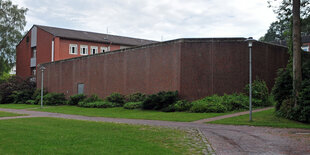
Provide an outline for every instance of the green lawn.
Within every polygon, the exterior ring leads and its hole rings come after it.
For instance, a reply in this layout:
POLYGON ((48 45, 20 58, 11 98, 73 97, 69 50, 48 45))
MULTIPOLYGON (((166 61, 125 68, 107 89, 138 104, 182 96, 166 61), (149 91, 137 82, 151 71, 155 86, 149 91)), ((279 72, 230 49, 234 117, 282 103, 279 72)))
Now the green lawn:
POLYGON ((23 118, 25 119, 4 120, 0 120, 0 150, 1 154, 107 154, 111 155, 116 154, 152 154, 156 155, 163 154, 202 154, 202 151, 205 146, 197 136, 191 132, 181 130, 147 126, 96 122, 83 121, 54 118, 23 118))
POLYGON ((40 107, 40 105, 36 105, 22 104, 0 104, 0 108, 4 108, 15 109, 25 109, 32 108, 36 108, 40 107))
POLYGON ((130 110, 122 108, 85 108, 73 106, 50 106, 43 109, 34 109, 37 111, 41 111, 59 113, 69 114, 80 115, 88 116, 101 117, 121 118, 138 119, 155 120, 174 121, 187 122, 218 116, 227 114, 229 113, 200 113, 178 112, 162 112, 158 111, 142 110, 130 110))
POLYGON ((24 116, 21 114, 17 114, 13 113, 5 112, 0 111, 0 117, 6 117, 19 116, 24 116))
POLYGON ((209 123, 218 124, 223 124, 240 125, 244 125, 261 126, 265 126, 283 128, 301 128, 310 129, 310 124, 306 124, 290 120, 278 117, 276 117, 274 113, 274 109, 270 109, 270 110, 263 111, 254 113, 252 114, 253 122, 249 122, 249 114, 245 115, 234 117, 223 119, 211 122, 207 122, 209 123))

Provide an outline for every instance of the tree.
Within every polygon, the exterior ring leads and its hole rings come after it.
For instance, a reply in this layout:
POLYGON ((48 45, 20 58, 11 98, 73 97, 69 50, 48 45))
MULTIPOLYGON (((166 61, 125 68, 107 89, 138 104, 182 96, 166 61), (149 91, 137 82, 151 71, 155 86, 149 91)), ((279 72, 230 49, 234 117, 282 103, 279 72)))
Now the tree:
MULTIPOLYGON (((292 42, 292 27, 293 23, 292 18, 292 0, 282 0, 279 5, 274 4, 275 2, 279 2, 279 0, 268 0, 268 2, 269 6, 267 7, 273 8, 274 13, 277 14, 277 21, 273 22, 270 26, 267 32, 264 36, 260 38, 260 41, 280 43, 284 41, 288 42, 292 42)), ((308 0, 301 0, 300 4, 301 28, 301 33, 304 37, 306 35, 310 35, 310 1, 308 0)), ((292 46, 288 44, 289 47, 292 46)))
POLYGON ((4 72, 8 72, 7 67, 11 67, 15 62, 15 54, 16 56, 15 48, 18 42, 22 39, 22 35, 21 31, 23 31, 24 27, 26 24, 25 15, 28 9, 24 8, 18 8, 18 6, 17 5, 13 5, 11 1, 9 0, 0 0, 0 65, 0 76, 2 76, 4 72))
POLYGON ((301 30, 300 23, 301 25, 300 18, 300 0, 293 0, 293 86, 294 98, 294 102, 295 106, 297 105, 297 101, 299 96, 299 93, 301 89, 302 76, 301 69, 301 48, 300 50, 301 44, 301 30))

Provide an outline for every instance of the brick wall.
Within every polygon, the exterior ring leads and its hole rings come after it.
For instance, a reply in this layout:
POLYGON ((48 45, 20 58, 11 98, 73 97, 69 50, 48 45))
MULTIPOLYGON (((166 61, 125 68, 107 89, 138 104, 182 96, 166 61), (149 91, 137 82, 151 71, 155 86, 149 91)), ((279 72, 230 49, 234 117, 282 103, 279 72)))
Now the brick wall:
MULTIPOLYGON (((248 83, 248 49, 247 44, 242 37, 238 39, 183 39, 154 44, 123 50, 96 55, 60 61, 54 63, 44 64, 47 68, 45 72, 44 84, 48 91, 53 92, 61 92, 69 96, 77 93, 77 87, 78 83, 84 83, 85 87, 84 91, 86 95, 97 94, 102 98, 114 92, 118 92, 126 95, 136 92, 141 92, 149 94, 165 90, 178 90, 182 98, 190 100, 201 98, 208 95, 230 93, 243 91, 244 86, 248 83)), ((288 57, 287 48, 258 42, 255 42, 253 46, 253 78, 257 76, 267 82, 270 89, 273 84, 276 73, 278 68, 285 67, 288 57)), ((38 81, 37 86, 40 87, 41 74, 38 74, 38 81)))

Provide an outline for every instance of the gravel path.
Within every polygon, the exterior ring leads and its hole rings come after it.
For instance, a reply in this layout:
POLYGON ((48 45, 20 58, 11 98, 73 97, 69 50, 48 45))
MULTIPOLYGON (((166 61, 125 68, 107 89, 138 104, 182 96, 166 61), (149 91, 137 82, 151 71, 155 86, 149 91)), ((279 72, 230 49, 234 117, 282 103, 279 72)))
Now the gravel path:
MULTIPOLYGON (((216 117, 199 120, 193 122, 195 123, 202 123, 209 122, 222 119, 227 118, 238 116, 247 114, 250 112, 248 111, 243 111, 245 112, 241 112, 225 115, 216 117)), ((272 107, 266 107, 268 108, 257 109, 252 111, 253 113, 256 112, 268 110, 274 108, 272 107)))
POLYGON ((33 117, 49 117, 71 119, 92 121, 109 122, 133 124, 140 124, 158 126, 160 126, 190 128, 197 128, 206 137, 211 144, 216 154, 223 155, 264 154, 278 155, 279 154, 305 155, 310 154, 310 130, 300 129, 286 129, 263 127, 243 126, 225 125, 207 124, 191 122, 175 122, 151 120, 125 119, 98 117, 90 117, 77 115, 73 115, 54 113, 33 111, 12 109, 4 109, 0 108, 0 111, 2 111, 23 114, 27 114, 30 116, 19 116, 14 118, 33 117))

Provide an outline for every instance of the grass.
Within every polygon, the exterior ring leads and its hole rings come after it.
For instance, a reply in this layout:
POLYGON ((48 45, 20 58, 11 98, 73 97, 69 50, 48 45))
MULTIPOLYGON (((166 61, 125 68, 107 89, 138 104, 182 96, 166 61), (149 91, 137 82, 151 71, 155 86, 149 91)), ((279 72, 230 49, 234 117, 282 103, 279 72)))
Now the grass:
POLYGON ((274 112, 274 108, 269 110, 258 112, 256 112, 252 114, 253 121, 251 123, 249 120, 249 114, 235 117, 227 118, 215 121, 209 122, 208 123, 218 124, 241 125, 261 126, 275 127, 280 128, 299 128, 310 129, 310 124, 307 124, 298 122, 275 116, 274 112))
POLYGON ((227 114, 230 114, 228 113, 200 113, 178 112, 165 112, 146 110, 137 110, 139 109, 130 110, 122 108, 85 108, 73 106, 50 106, 43 109, 35 109, 35 111, 39 111, 50 112, 59 113, 70 114, 87 116, 100 117, 122 118, 136 119, 157 120, 170 121, 189 122, 206 118, 209 118, 227 114))
POLYGON ((5 112, 0 111, 0 117, 6 117, 19 116, 23 116, 23 114, 17 114, 13 113, 5 112))
POLYGON ((0 104, 0 108, 4 108, 15 109, 25 109, 32 108, 36 108, 40 107, 40 105, 36 105, 22 104, 0 104))
POLYGON ((135 125, 95 122, 72 120, 53 118, 27 118, 25 119, 3 120, 0 121, 0 150, 1 154, 112 154, 152 154, 156 155, 161 154, 201 154, 204 147, 204 144, 198 147, 200 140, 187 131, 181 130, 155 127, 135 125))

